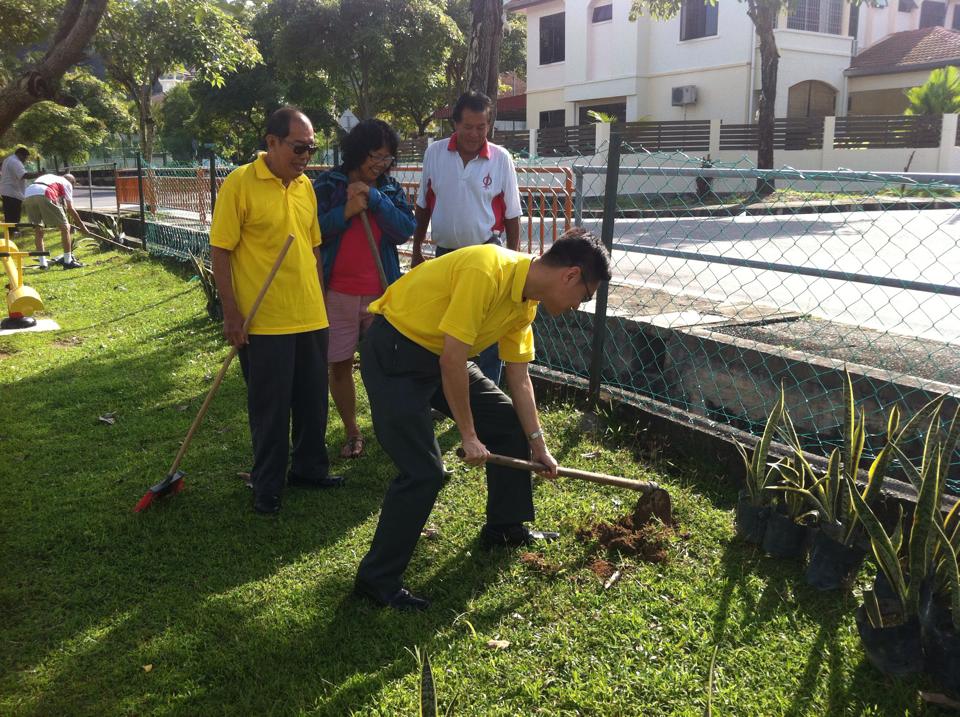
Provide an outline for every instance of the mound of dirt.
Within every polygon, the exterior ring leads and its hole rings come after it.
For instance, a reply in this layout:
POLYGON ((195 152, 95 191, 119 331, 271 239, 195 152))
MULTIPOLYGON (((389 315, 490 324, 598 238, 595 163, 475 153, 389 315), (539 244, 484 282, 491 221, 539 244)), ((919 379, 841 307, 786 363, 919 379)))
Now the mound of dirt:
POLYGON ((635 555, 648 562, 663 563, 668 559, 668 547, 675 534, 675 525, 672 518, 669 496, 664 492, 656 492, 648 496, 641 497, 632 513, 622 517, 614 523, 603 521, 577 530, 577 537, 584 541, 596 541, 605 549, 627 555, 635 555))

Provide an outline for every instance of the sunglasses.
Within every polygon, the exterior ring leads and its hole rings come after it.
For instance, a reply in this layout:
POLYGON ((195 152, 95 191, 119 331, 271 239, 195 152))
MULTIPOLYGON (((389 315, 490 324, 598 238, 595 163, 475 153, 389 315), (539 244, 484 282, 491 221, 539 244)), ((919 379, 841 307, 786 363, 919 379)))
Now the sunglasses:
POLYGON ((301 155, 305 153, 313 154, 318 151, 318 146, 314 144, 304 144, 291 141, 284 138, 282 141, 286 144, 290 146, 294 154, 301 155))

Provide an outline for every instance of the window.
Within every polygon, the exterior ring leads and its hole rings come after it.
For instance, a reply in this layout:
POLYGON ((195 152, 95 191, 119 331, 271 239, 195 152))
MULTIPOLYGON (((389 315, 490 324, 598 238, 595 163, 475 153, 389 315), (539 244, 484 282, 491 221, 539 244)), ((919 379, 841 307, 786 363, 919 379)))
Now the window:
POLYGON ((851 37, 856 38, 858 34, 860 4, 851 4, 850 9, 848 36, 851 37))
POLYGON ((841 31, 842 9, 842 0, 799 0, 787 16, 787 27, 791 29, 839 35, 841 31))
POLYGON ((716 35, 718 22, 718 3, 710 4, 709 0, 682 0, 681 7, 681 27, 680 40, 686 40, 716 35))
POLYGON ((933 27, 945 25, 946 15, 946 3, 933 0, 924 0, 921 5, 919 28, 933 27))
POLYGON ((915 0, 898 0, 898 12, 909 13, 918 7, 914 1, 915 0))
POLYGON ((600 5, 593 8, 592 17, 592 23, 598 23, 612 20, 612 3, 610 4, 600 5))
POLYGON ((539 128, 561 127, 565 126, 565 112, 562 108, 558 110, 544 111, 539 112, 539 128))
POLYGON ((952 25, 952 29, 960 31, 960 5, 956 5, 954 12, 952 25))
POLYGON ((544 65, 563 61, 565 57, 565 13, 558 13, 540 18, 540 64, 544 65))

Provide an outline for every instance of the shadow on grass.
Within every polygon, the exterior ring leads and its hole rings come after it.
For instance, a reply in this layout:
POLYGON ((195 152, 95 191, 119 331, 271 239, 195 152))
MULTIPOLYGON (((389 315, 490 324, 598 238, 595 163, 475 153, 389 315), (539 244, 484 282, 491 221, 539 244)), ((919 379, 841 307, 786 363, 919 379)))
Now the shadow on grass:
MULTIPOLYGON (((427 644, 513 556, 505 552, 479 556, 473 543, 431 563, 423 588, 436 602, 426 615, 400 615, 348 599, 356 566, 394 468, 373 440, 366 455, 346 465, 347 487, 329 492, 287 491, 281 516, 269 520, 251 514, 249 491, 232 475, 249 457, 243 382, 237 370, 231 371, 185 459, 186 491, 137 516, 131 508, 151 483, 161 480, 209 385, 190 374, 189 364, 216 341, 205 319, 191 318, 149 336, 136 347, 78 353, 48 370, 9 385, 8 399, 31 418, 30 439, 15 452, 17 472, 5 479, 0 567, 15 579, 0 591, 0 607, 6 616, 0 659, 0 698, 15 696, 23 714, 140 713, 162 708, 185 714, 218 711, 228 704, 235 715, 320 709, 325 714, 343 714, 375 700, 378 686, 414 669, 405 647, 427 644), (97 421, 107 410, 117 413, 114 426, 97 421), (332 566, 314 567, 318 553, 332 566)), ((415 585, 425 570, 424 546, 419 547, 410 573, 415 585)), ((500 610, 479 617, 477 625, 496 622, 500 610)), ((138 311, 118 316, 119 323, 138 322, 138 311)))
MULTIPOLYGON (((913 714, 917 707, 916 689, 926 682, 924 677, 907 679, 891 684, 862 657, 853 672, 853 680, 849 680, 850 670, 844 663, 844 650, 849 648, 841 642, 841 634, 857 605, 857 600, 849 590, 822 592, 806 585, 802 561, 778 560, 764 556, 760 547, 736 539, 728 543, 721 560, 719 599, 713 617, 712 644, 721 646, 718 660, 722 662, 724 651, 737 651, 743 641, 750 642, 754 635, 763 633, 761 626, 765 623, 786 618, 792 630, 797 628, 797 617, 815 625, 816 633, 810 645, 801 671, 794 669, 787 673, 776 672, 785 668, 779 665, 771 667, 771 679, 788 679, 797 685, 783 714, 792 717, 810 714, 817 704, 825 701, 829 708, 825 714, 862 714, 866 706, 862 695, 884 693, 883 714, 913 714), (751 582, 758 578, 764 582, 759 593, 751 582), (737 605, 738 615, 731 615, 731 605, 737 605), (884 691, 884 684, 890 684, 891 689, 884 691)), ((940 714, 928 711, 923 714, 940 714)))

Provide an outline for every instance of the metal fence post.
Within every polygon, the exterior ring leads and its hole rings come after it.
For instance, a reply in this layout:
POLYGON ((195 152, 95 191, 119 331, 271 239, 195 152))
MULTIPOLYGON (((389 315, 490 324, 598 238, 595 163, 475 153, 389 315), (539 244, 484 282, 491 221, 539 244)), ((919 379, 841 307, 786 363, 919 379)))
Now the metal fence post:
MULTIPOLYGON (((601 232, 601 239, 611 256, 617 208, 621 148, 622 124, 617 123, 610 126, 610 131, 601 232)), ((589 394, 591 404, 594 409, 599 405, 601 375, 604 361, 603 346, 606 335, 606 319, 608 296, 608 282, 603 282, 597 290, 590 374, 589 394)))
POLYGON ((93 188, 92 173, 92 169, 89 164, 87 168, 88 181, 88 185, 89 207, 92 212, 93 209, 93 188))
POLYGON ((217 189, 216 162, 216 150, 212 147, 210 148, 209 163, 210 193, 210 202, 211 222, 213 214, 216 199, 217 189))
POLYGON ((147 236, 145 216, 145 200, 144 193, 143 172, 142 153, 138 150, 136 154, 136 162, 139 200, 139 214, 141 230, 141 239, 144 250, 147 250, 147 236))

